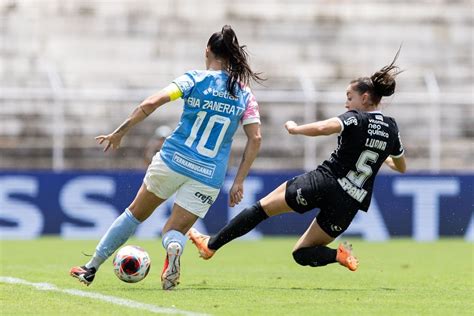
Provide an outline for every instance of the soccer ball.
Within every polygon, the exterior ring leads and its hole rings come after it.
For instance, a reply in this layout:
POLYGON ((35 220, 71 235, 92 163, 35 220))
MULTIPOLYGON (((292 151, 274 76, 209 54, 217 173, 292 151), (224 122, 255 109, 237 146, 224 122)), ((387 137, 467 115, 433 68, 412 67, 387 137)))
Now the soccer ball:
POLYGON ((129 245, 121 248, 117 253, 113 261, 114 271, 117 277, 121 280, 128 283, 135 283, 140 281, 146 277, 150 269, 151 264, 151 260, 147 252, 143 248, 136 246, 129 245))

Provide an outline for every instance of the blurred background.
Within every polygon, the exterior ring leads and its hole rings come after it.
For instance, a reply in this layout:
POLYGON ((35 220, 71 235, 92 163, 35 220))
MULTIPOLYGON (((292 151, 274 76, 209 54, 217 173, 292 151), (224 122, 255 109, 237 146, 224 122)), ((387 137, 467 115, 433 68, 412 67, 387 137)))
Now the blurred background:
MULTIPOLYGON (((253 68, 268 77, 265 86, 253 85, 260 106, 264 141, 260 155, 255 165, 256 169, 295 168, 311 168, 328 156, 335 146, 333 137, 316 141, 287 137, 282 125, 289 118, 301 123, 331 117, 344 112, 345 90, 350 79, 371 74, 391 61, 399 45, 404 44, 398 63, 405 72, 399 76, 397 94, 384 100, 385 112, 396 117, 399 124, 411 170, 473 170, 474 140, 473 75, 473 3, 469 0, 394 1, 390 0, 339 1, 321 0, 208 1, 162 0, 158 1, 18 0, 1 0, 0 5, 0 146, 2 151, 0 168, 52 168, 56 169, 143 168, 141 154, 154 129, 161 124, 176 126, 181 110, 181 100, 165 106, 131 132, 118 155, 121 159, 113 159, 99 151, 93 136, 110 132, 118 126, 142 99, 163 87, 187 70, 204 68, 204 50, 209 36, 227 23, 233 26, 241 44, 247 45, 253 68)), ((245 142, 242 132, 235 142, 236 156, 240 157, 245 142)))
MULTIPOLYGON (((187 70, 204 68, 204 51, 208 38, 225 24, 230 24, 236 32, 240 43, 247 45, 253 70, 263 72, 268 79, 264 84, 252 86, 260 106, 263 143, 253 170, 285 179, 282 170, 310 170, 327 158, 336 145, 335 136, 317 139, 288 137, 282 125, 290 119, 302 124, 344 113, 345 89, 350 80, 371 74, 392 60, 399 46, 403 44, 398 64, 405 71, 398 78, 396 95, 383 100, 383 112, 397 119, 406 151, 410 171, 438 181, 445 179, 461 179, 447 192, 460 206, 450 200, 433 202, 425 192, 409 200, 400 200, 400 208, 408 212, 431 208, 453 214, 458 210, 463 214, 457 233, 464 234, 472 220, 474 133, 473 4, 472 0, 364 0, 360 1, 332 0, 193 1, 189 0, 0 0, 0 168, 4 186, 18 188, 32 200, 37 199, 40 212, 47 217, 46 208, 55 208, 61 212, 68 213, 61 203, 60 193, 47 193, 51 177, 74 171, 73 177, 86 173, 109 171, 114 173, 135 170, 141 175, 145 167, 143 159, 145 148, 158 127, 165 125, 175 128, 183 106, 180 100, 165 105, 130 132, 117 152, 104 154, 93 137, 113 131, 144 98, 162 88, 187 70), (30 190, 17 182, 20 176, 34 176, 29 172, 44 172, 30 190), (59 206, 40 206, 50 194, 59 206)), ((0 221, 4 230, 15 227, 10 210, 29 200, 11 198, 16 191, 5 190, 0 206, 4 219, 0 221)), ((382 214, 388 212, 394 194, 403 195, 403 189, 397 189, 396 179, 390 178, 390 195, 376 205, 382 214)), ((237 167, 246 142, 241 130, 235 137, 232 165, 237 167)), ((268 181, 261 177, 263 183, 253 200, 271 189, 268 181)), ((62 228, 48 228, 44 223, 39 232, 61 233, 62 228)), ((64 215, 64 222, 76 221, 64 215)), ((80 227, 87 227, 87 223, 75 222, 80 227)), ((404 230, 409 236, 415 229, 404 230)))

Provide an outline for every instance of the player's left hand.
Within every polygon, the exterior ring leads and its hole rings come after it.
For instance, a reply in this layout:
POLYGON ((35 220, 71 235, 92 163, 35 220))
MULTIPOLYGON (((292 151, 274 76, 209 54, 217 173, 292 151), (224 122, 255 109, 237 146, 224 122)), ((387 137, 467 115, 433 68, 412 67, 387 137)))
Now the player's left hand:
POLYGON ((229 200, 229 205, 232 207, 240 203, 243 198, 243 183, 234 183, 231 188, 229 192, 230 202, 229 200))

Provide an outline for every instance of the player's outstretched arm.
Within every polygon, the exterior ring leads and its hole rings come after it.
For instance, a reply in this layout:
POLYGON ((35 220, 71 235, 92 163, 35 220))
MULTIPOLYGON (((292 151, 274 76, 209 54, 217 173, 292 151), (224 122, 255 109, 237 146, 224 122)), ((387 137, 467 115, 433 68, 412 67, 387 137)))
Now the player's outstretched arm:
POLYGON ((159 107, 164 104, 170 101, 174 96, 170 90, 174 86, 179 89, 173 84, 168 87, 152 95, 144 100, 141 104, 136 107, 130 115, 115 131, 110 134, 106 135, 100 135, 94 138, 101 144, 106 140, 107 143, 104 149, 104 152, 108 150, 111 146, 113 150, 114 149, 119 149, 122 138, 133 126, 142 121, 159 107))
POLYGON ((229 193, 230 199, 230 206, 232 207, 238 204, 242 200, 243 196, 243 183, 258 153, 260 146, 261 142, 260 123, 253 123, 242 126, 247 137, 247 141, 245 149, 243 154, 242 159, 232 186, 229 193))
POLYGON ((326 120, 314 122, 309 124, 299 125, 293 121, 288 121, 285 123, 285 127, 290 134, 294 135, 317 136, 325 135, 329 135, 342 132, 341 124, 339 119, 334 117, 326 120))
POLYGON ((397 171, 401 173, 405 173, 406 171, 406 162, 404 156, 398 157, 399 158, 390 157, 390 156, 383 162, 386 164, 393 170, 397 171))

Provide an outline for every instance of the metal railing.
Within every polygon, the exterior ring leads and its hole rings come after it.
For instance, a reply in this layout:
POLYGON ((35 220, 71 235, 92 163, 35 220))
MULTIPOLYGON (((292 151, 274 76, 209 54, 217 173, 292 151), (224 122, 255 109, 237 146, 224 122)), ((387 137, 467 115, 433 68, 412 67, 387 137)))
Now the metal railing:
MULTIPOLYGON (((64 87, 59 74, 52 64, 46 64, 46 70, 50 84, 50 88, 3 88, 0 97, 0 104, 27 102, 32 100, 50 103, 53 107, 51 140, 52 146, 52 159, 51 168, 58 171, 65 169, 65 136, 67 138, 65 114, 66 107, 73 102, 77 104, 121 102, 135 104, 154 91, 147 89, 77 89, 64 87)), ((442 125, 442 110, 440 100, 448 100, 452 103, 467 109, 473 105, 473 93, 442 92, 433 73, 425 73, 424 78, 425 87, 415 92, 400 92, 396 94, 395 99, 398 107, 408 106, 426 107, 429 116, 417 118, 429 128, 428 137, 421 146, 428 146, 428 165, 421 168, 435 172, 450 168, 442 165, 443 153, 443 130, 447 127, 442 125)), ((327 112, 336 105, 340 105, 338 109, 340 113, 344 111, 342 104, 344 100, 344 94, 339 91, 321 91, 316 89, 311 77, 302 75, 299 79, 301 90, 274 90, 270 88, 254 91, 260 104, 271 104, 276 107, 283 106, 282 115, 291 119, 291 113, 285 113, 284 106, 289 103, 300 104, 300 108, 303 112, 305 123, 328 117, 316 117, 319 110, 327 112)), ((300 167, 308 170, 315 166, 316 160, 322 156, 317 149, 317 143, 310 138, 304 138, 304 147, 303 163, 300 167)), ((411 143, 410 134, 421 126, 410 127, 411 131, 402 131, 404 142, 410 146, 418 146, 414 143, 411 143)), ((472 113, 467 112, 470 118, 460 117, 459 119, 467 119, 472 121, 472 113)), ((120 113, 116 114, 125 118, 128 113, 120 113)), ((472 169, 472 164, 467 163, 465 168, 472 169)), ((466 148, 468 156, 473 148, 466 148)), ((2 120, 8 120, 7 116, 3 115, 2 120)), ((399 125, 404 118, 398 118, 399 125)), ((399 110, 398 114, 404 112, 399 110)))

